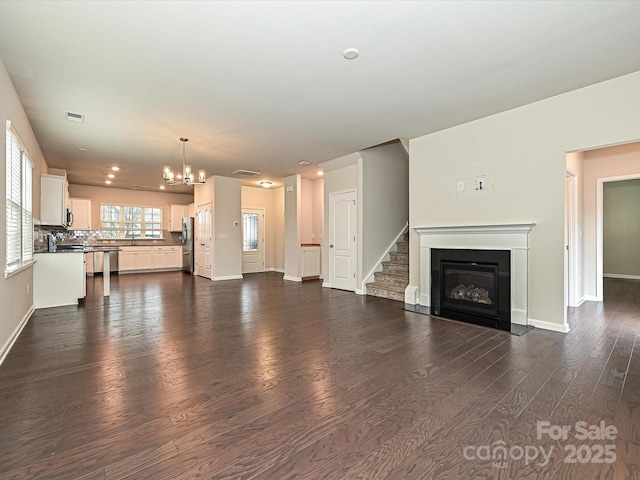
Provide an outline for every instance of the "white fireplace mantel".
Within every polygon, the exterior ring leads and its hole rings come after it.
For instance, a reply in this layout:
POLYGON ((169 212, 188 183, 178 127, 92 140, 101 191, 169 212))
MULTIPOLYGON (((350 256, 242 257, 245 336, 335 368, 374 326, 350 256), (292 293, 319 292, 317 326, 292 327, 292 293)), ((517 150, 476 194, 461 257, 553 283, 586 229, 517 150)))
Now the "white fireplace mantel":
POLYGON ((535 223, 521 223, 517 224, 451 226, 436 226, 414 227, 420 238, 420 290, 419 303, 424 306, 431 306, 431 248, 460 249, 510 250, 511 254, 511 322, 516 324, 527 325, 528 311, 528 235, 535 223))

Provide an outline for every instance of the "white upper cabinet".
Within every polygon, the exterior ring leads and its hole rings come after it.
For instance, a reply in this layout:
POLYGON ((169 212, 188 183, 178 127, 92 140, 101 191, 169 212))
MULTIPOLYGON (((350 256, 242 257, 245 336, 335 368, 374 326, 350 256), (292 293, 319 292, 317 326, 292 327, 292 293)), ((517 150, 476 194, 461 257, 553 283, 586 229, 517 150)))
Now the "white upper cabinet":
POLYGON ((67 227, 68 185, 66 177, 57 175, 42 174, 40 177, 41 188, 40 209, 40 221, 42 225, 60 226, 67 227))
POLYGON ((188 216, 188 205, 182 205, 170 204, 170 226, 169 230, 172 232, 182 232, 182 222, 183 218, 188 216))
POLYGON ((89 230, 92 228, 91 223, 91 199, 71 198, 70 200, 71 210, 73 217, 73 221, 69 228, 75 230, 89 230))

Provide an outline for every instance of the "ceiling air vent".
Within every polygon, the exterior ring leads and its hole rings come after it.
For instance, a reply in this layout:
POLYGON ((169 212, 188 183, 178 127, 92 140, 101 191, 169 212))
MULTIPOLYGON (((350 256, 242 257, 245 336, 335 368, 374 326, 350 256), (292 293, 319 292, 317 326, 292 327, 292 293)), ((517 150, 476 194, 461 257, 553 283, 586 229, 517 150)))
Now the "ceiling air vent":
POLYGON ((75 113, 66 111, 66 116, 67 120, 78 123, 84 123, 84 114, 75 113))
POLYGON ((147 186, 143 185, 134 185, 132 188, 132 189, 137 190, 144 190, 148 188, 147 186))
POLYGON ((261 175, 261 172, 247 170, 239 169, 235 171, 234 170, 233 174, 247 176, 252 177, 256 176, 261 175))

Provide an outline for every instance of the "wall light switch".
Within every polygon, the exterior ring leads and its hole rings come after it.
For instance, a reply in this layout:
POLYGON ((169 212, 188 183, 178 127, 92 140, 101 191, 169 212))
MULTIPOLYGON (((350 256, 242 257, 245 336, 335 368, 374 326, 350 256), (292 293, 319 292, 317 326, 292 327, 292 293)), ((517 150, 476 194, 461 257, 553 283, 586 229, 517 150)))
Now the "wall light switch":
POLYGON ((458 181, 457 184, 457 191, 462 192, 464 191, 464 181, 458 181))
POLYGON ((226 234, 221 233, 220 235, 219 233, 219 239, 228 239, 228 234, 224 233, 226 234))

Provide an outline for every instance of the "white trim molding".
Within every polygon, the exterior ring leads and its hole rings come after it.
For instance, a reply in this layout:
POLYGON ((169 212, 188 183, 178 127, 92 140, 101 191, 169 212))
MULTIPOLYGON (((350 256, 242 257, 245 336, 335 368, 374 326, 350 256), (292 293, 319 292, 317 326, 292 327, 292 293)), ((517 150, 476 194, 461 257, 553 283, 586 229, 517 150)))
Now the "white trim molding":
POLYGON ((241 280, 243 279, 243 275, 231 275, 229 276, 215 276, 210 279, 213 281, 217 281, 236 280, 241 280))
POLYGON ((431 249, 467 249, 490 250, 509 250, 511 254, 511 322, 522 325, 528 325, 528 235, 535 224, 531 223, 511 224, 450 226, 416 227, 415 231, 420 235, 420 287, 418 299, 419 304, 425 306, 431 306, 431 249))
POLYGON ((20 334, 28 322, 35 310, 35 305, 32 305, 28 311, 22 319, 18 324, 12 333, 0 349, 0 365, 2 365, 20 334))

